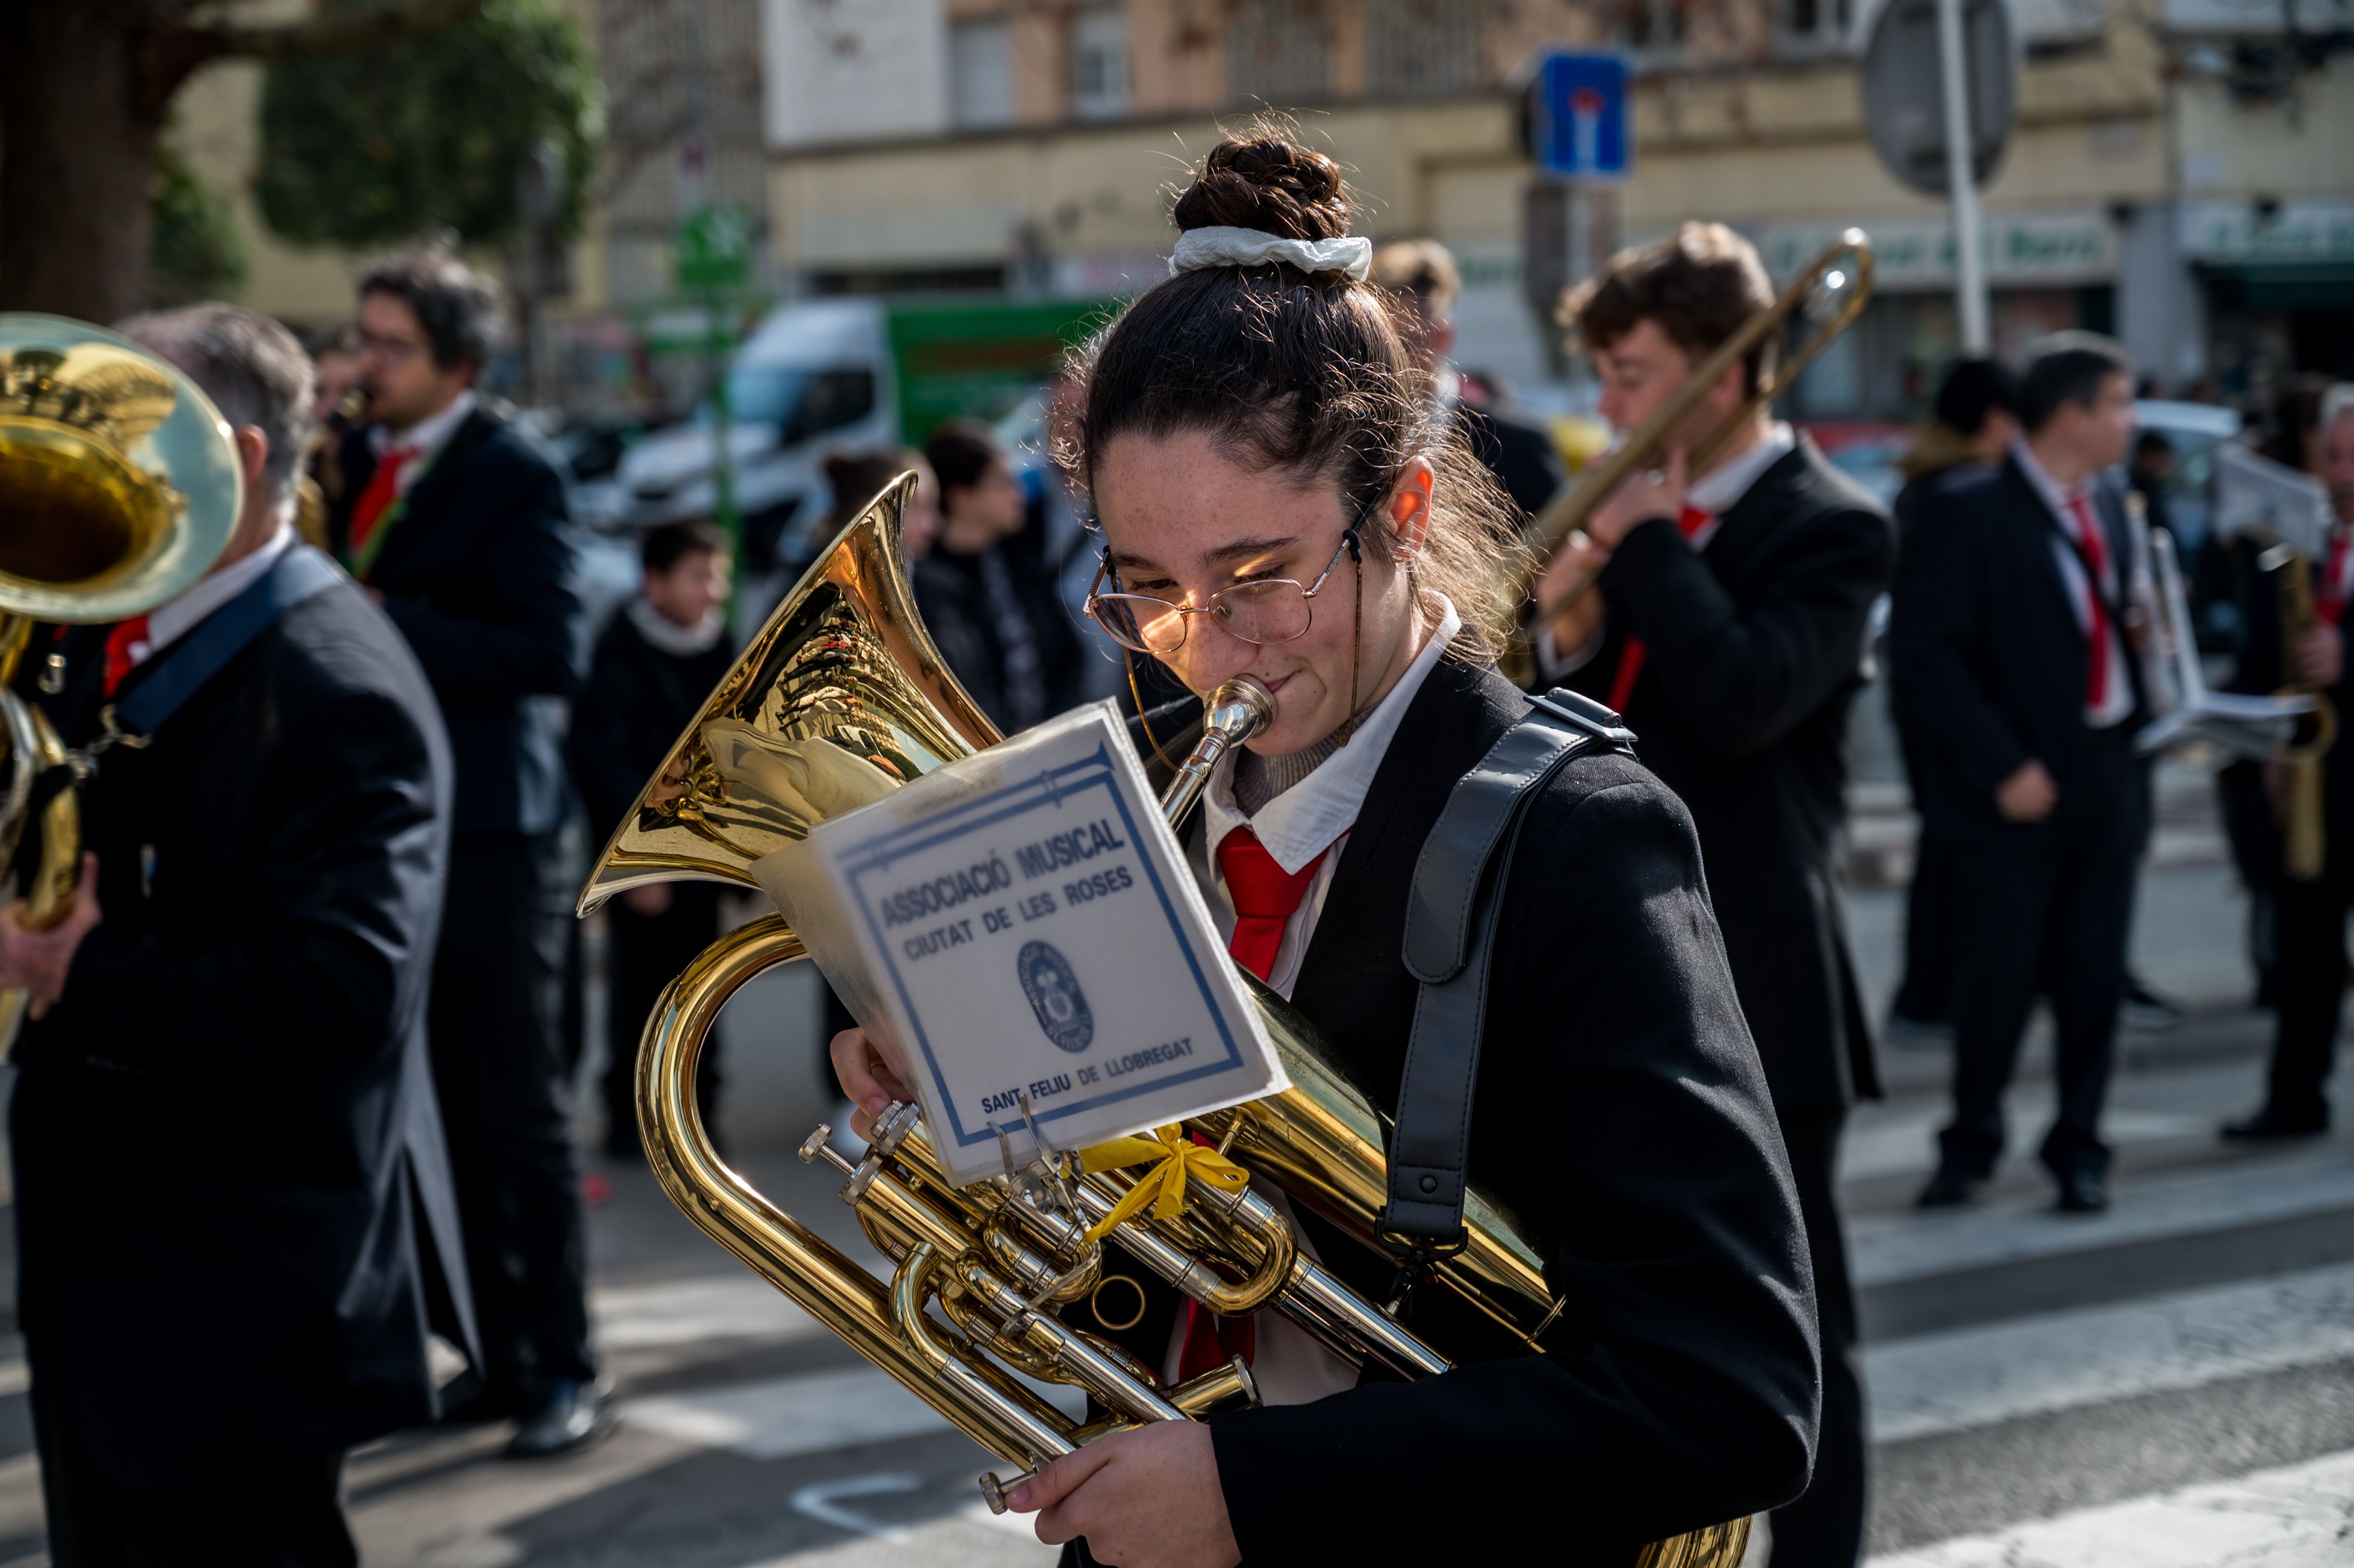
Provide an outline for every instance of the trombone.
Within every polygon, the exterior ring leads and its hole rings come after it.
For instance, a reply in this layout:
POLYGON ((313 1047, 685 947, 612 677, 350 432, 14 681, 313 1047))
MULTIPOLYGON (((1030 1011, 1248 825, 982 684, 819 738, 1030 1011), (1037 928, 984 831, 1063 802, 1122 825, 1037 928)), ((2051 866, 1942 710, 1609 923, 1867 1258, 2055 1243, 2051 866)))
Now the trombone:
MULTIPOLYGON (((1743 404, 1689 450, 1691 472, 1702 472, 1742 423, 1782 394, 1861 314, 1872 292, 1874 263, 1872 243, 1864 231, 1850 227, 1827 246, 1787 285, 1771 306, 1755 315, 1698 366, 1659 409, 1574 485, 1565 485, 1531 524, 1528 534, 1534 562, 1519 574, 1515 585, 1524 621, 1499 662, 1503 673, 1526 688, 1537 678, 1532 645, 1535 630, 1534 585, 1551 562, 1571 543, 1584 545, 1583 522, 1637 470, 1659 467, 1672 436, 1732 366, 1781 334, 1787 321, 1802 313, 1816 329, 1803 344, 1779 356, 1775 369, 1743 404)), ((1554 608, 1565 607, 1594 588, 1599 569, 1582 575, 1554 608)))

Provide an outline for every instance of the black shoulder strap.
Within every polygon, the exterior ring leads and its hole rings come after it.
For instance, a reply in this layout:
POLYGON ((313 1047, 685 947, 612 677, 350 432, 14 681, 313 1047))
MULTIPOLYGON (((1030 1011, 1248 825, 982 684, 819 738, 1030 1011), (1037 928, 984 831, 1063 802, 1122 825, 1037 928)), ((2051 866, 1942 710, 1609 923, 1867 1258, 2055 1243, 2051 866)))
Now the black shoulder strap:
POLYGON ((1478 767, 1459 779, 1420 852, 1409 901, 1403 960, 1421 984, 1402 1077, 1389 1157, 1389 1200, 1376 1224, 1384 1242, 1413 1259, 1444 1255, 1462 1247, 1468 1136, 1487 1006, 1489 972, 1497 917, 1525 806, 1572 758, 1596 747, 1625 750, 1635 739, 1613 710, 1574 693, 1560 689, 1524 698, 1532 710, 1496 741, 1478 767))

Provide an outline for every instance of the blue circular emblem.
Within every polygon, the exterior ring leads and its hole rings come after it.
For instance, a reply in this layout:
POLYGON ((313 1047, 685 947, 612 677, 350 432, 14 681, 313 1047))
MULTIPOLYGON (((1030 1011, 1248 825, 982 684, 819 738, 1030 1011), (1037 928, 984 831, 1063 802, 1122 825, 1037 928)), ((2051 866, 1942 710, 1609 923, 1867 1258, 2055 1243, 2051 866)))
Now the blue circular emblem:
POLYGON ((1092 1044, 1094 1021, 1088 1005, 1068 960, 1054 947, 1041 940, 1024 943, 1017 957, 1017 969, 1023 988, 1044 1033, 1058 1048, 1070 1053, 1081 1053, 1092 1044))

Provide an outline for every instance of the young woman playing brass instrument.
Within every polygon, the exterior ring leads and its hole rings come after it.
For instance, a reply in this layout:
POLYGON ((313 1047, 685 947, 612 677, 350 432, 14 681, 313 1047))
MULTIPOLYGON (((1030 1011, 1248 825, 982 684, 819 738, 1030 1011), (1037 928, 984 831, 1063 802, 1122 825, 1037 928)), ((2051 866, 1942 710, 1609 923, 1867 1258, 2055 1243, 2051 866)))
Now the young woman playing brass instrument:
MULTIPOLYGON (((1430 1287, 1404 1297, 1415 1331, 1447 1343, 1458 1367, 1416 1383, 1377 1382, 1272 1313, 1228 1323, 1161 1298, 1124 1341, 1172 1375, 1249 1353, 1263 1406, 1117 1434, 1051 1463, 1008 1495, 1073 1562, 1178 1568, 1482 1555, 1550 1537, 1568 1560, 1631 1563, 1643 1543, 1781 1504, 1805 1486, 1817 1418, 1818 1372, 1809 1278, 1791 1182, 1754 1046, 1734 994, 1688 815, 1618 744, 1579 749, 1529 793, 1500 872, 1467 1168, 1538 1243, 1562 1309, 1531 1355, 1430 1287)), ((1197 694, 1247 673, 1273 693, 1274 720, 1217 766, 1185 838, 1197 878, 1237 958, 1308 1014, 1376 1104, 1399 1106, 1420 984, 1401 956, 1418 859, 1458 785, 1532 709, 1492 668, 1511 538, 1500 495, 1453 439, 1437 431, 1384 295, 1368 282, 1336 165, 1318 154, 1265 134, 1218 145, 1177 204, 1173 276, 1138 299, 1089 349, 1085 408, 1061 455, 1096 507, 1105 552, 1091 613, 1133 652, 1157 659, 1197 694)), ((1378 1301, 1415 1277, 1300 1213, 1299 1234, 1328 1266, 1378 1301)), ((837 1074, 865 1123, 902 1089, 856 1030, 832 1042, 837 1074)))

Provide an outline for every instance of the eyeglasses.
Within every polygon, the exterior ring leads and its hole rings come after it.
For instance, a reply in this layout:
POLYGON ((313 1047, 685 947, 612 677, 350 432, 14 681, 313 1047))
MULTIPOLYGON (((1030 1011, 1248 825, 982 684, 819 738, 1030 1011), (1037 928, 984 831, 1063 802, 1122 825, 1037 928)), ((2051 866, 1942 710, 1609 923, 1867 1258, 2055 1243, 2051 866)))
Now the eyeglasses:
POLYGON ((1377 496, 1344 532, 1333 556, 1310 586, 1288 578, 1260 579, 1217 590, 1198 608, 1141 594, 1097 591, 1108 577, 1118 584, 1108 557, 1100 562, 1085 610, 1117 641, 1128 649, 1156 655, 1172 654, 1186 641, 1189 617, 1209 616, 1229 635, 1256 645, 1277 644, 1297 640, 1312 627, 1312 602, 1346 554, 1362 567, 1360 529, 1383 497, 1377 496))

